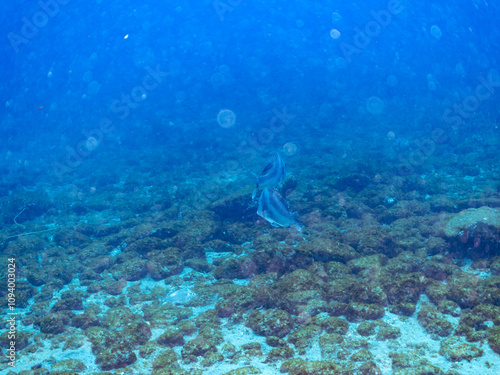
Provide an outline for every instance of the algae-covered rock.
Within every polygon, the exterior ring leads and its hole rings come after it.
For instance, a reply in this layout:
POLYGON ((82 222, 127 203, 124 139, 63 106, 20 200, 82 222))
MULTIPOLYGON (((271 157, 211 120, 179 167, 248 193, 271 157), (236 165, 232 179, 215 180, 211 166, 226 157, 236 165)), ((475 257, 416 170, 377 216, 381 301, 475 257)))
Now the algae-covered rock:
POLYGON ((290 366, 289 375, 309 375, 313 374, 338 375, 342 374, 344 368, 334 363, 326 361, 304 361, 299 363, 294 366, 290 366))
POLYGON ((437 307, 438 311, 442 313, 452 315, 450 316, 456 317, 460 316, 461 310, 461 309, 457 303, 452 301, 446 300, 444 300, 439 303, 437 307))
POLYGON ((115 265, 110 271, 115 279, 116 280, 136 281, 141 279, 146 276, 147 270, 146 265, 146 261, 142 259, 129 259, 123 263, 115 265))
POLYGON ((377 340, 382 341, 390 339, 396 339, 400 337, 401 335, 401 331, 398 327, 394 327, 388 324, 382 324, 376 336, 377 340))
POLYGON ((473 345, 465 343, 460 343, 460 338, 453 336, 446 339, 441 342, 441 347, 439 353, 452 362, 456 362, 464 360, 470 361, 475 358, 481 357, 484 352, 480 349, 473 345))
POLYGON ((40 330, 42 333, 55 334, 59 334, 65 331, 66 327, 70 321, 70 316, 62 313, 50 313, 43 318, 40 323, 40 330))
POLYGON ((78 372, 82 372, 86 370, 87 366, 82 362, 78 360, 74 359, 68 359, 66 360, 62 360, 58 362, 52 367, 52 371, 59 371, 78 372))
POLYGON ((488 339, 488 343, 490 347, 495 353, 500 354, 500 326, 496 326, 490 329, 490 335, 488 339))
POLYGON ((312 324, 299 328, 295 330, 290 334, 288 338, 288 342, 294 344, 296 348, 306 348, 312 344, 312 338, 320 335, 322 330, 319 326, 312 324))
POLYGON ((304 241, 299 244, 298 248, 313 255, 315 260, 326 262, 331 261, 336 261, 345 263, 355 258, 359 257, 359 254, 349 245, 339 241, 322 238, 318 238, 308 241, 304 241))
POLYGON ((453 216, 444 227, 444 232, 447 237, 455 237, 461 235, 466 231, 472 234, 483 231, 489 226, 492 234, 496 234, 498 236, 500 229, 500 209, 491 208, 491 207, 484 206, 477 209, 472 208, 464 210, 454 215, 453 216))
POLYGON ((166 328, 164 332, 156 341, 161 345, 170 347, 179 346, 184 344, 184 339, 182 333, 179 329, 179 328, 174 326, 170 326, 166 328))
POLYGON ((133 363, 136 362, 137 358, 134 352, 130 350, 130 348, 124 345, 118 344, 114 344, 105 348, 103 351, 96 354, 96 362, 102 370, 106 371, 114 369, 124 368, 133 363))
POLYGON ((409 316, 413 315, 416 310, 416 308, 415 304, 407 302, 403 302, 393 305, 392 304, 389 308, 390 312, 400 315, 409 316))
POLYGON ((209 338, 205 337, 202 335, 198 335, 197 337, 187 342, 183 347, 181 354, 183 359, 191 358, 199 356, 205 356, 209 352, 215 352, 217 351, 215 342, 209 338))
POLYGON ((374 335, 376 331, 377 324, 373 322, 367 321, 365 321, 360 324, 359 325, 356 330, 362 336, 367 336, 374 335))
POLYGON ((442 314, 429 304, 424 304, 420 310, 417 315, 417 319, 428 333, 437 335, 441 337, 446 337, 450 335, 453 331, 453 327, 451 323, 447 321, 443 314, 442 314))
POLYGON ((361 365, 357 370, 356 374, 367 375, 378 375, 383 374, 381 370, 374 361, 370 360, 361 365))
POLYGON ((392 370, 396 370, 408 368, 414 368, 419 366, 428 365, 429 361, 424 357, 415 354, 411 355, 403 352, 397 352, 395 353, 391 353, 392 363, 392 370))
POLYGON ((223 374, 224 375, 248 375, 261 374, 262 372, 257 368, 253 366, 249 366, 247 367, 243 367, 236 369, 234 369, 230 371, 223 374))
MULTIPOLYGON (((16 331, 15 336, 16 350, 21 350, 27 347, 30 343, 31 334, 25 331, 19 331, 16 331)), ((4 331, 0 336, 0 347, 7 349, 9 349, 12 338, 9 338, 11 335, 10 331, 4 331)))
POLYGON ((278 347, 280 348, 275 348, 271 350, 267 356, 266 361, 267 362, 273 362, 282 361, 286 359, 292 358, 295 354, 294 350, 292 348, 286 347, 278 347))
POLYGON ((346 316, 349 321, 355 321, 360 319, 365 320, 374 320, 382 318, 384 316, 385 312, 384 308, 380 306, 375 304, 359 303, 354 302, 349 305, 350 308, 346 316))
POLYGON ((368 350, 364 349, 362 349, 354 353, 350 358, 350 360, 356 362, 365 362, 370 360, 373 358, 373 354, 368 350))
POLYGON ((250 313, 247 317, 246 326, 250 328, 257 334, 267 336, 274 336, 283 337, 290 333, 293 323, 292 318, 288 312, 277 309, 270 309, 272 310, 267 310, 263 313, 255 310, 250 313))
POLYGON ((322 358, 329 359, 338 358, 338 353, 342 343, 344 342, 344 337, 341 335, 336 333, 328 334, 329 333, 322 335, 319 339, 319 344, 321 351, 322 358))
POLYGON ((174 368, 180 368, 180 366, 177 361, 179 359, 177 355, 172 348, 168 348, 167 349, 162 351, 156 358, 153 363, 153 369, 155 370, 169 367, 174 368))
POLYGON ((347 333, 349 327, 349 323, 344 319, 336 317, 325 317, 323 316, 321 317, 318 316, 313 319, 318 324, 324 329, 325 329, 327 333, 338 333, 343 335, 347 333))
POLYGON ((445 371, 444 373, 439 367, 428 364, 427 365, 423 365, 415 367, 407 368, 400 369, 393 372, 392 375, 445 375, 445 371))

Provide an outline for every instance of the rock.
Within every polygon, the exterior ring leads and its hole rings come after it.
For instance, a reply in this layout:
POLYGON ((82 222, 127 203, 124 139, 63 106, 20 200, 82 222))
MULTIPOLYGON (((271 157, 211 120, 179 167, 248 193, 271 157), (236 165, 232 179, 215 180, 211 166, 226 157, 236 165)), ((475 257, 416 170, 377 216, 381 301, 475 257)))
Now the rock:
POLYGON ((452 217, 444 227, 444 232, 447 237, 455 237, 459 236, 461 232, 475 233, 480 228, 491 227, 491 230, 497 234, 500 230, 500 209, 491 208, 491 207, 484 206, 477 209, 473 208, 464 210, 452 216, 452 217))
POLYGON ((136 362, 137 358, 134 352, 124 345, 118 344, 113 344, 102 351, 96 354, 96 364, 98 364, 101 370, 108 371, 113 369, 117 369, 124 368, 136 362))
POLYGON ((165 368, 180 368, 180 367, 177 361, 179 359, 177 355, 174 351, 173 349, 169 348, 164 350, 156 357, 156 358, 153 363, 153 369, 155 370, 165 368))
POLYGON ((169 347, 180 346, 184 345, 184 340, 183 336, 178 327, 172 326, 168 326, 165 330, 163 334, 156 340, 158 344, 169 347))
POLYGON ((288 347, 280 347, 278 348, 272 349, 267 356, 266 361, 267 362, 276 362, 285 360, 294 357, 295 353, 293 349, 288 347))
POLYGON ((78 372, 82 372, 86 370, 87 366, 82 362, 78 360, 74 359, 68 359, 66 360, 62 360, 58 362, 54 365, 53 366, 51 370, 54 371, 59 371, 78 372))
POLYGON ((263 313, 256 310, 249 313, 247 317, 246 326, 250 328, 257 334, 267 336, 277 336, 283 338, 290 332, 293 325, 293 320, 289 313, 285 311, 277 309, 270 309, 272 310, 267 310, 263 313))
POLYGON ((42 333, 55 334, 59 334, 65 331, 66 327, 70 321, 70 317, 62 313, 50 313, 41 320, 40 325, 40 330, 42 333))
POLYGON ((441 337, 446 337, 450 335, 453 331, 453 327, 451 323, 447 321, 444 315, 439 312, 433 307, 429 304, 423 304, 417 315, 417 319, 428 333, 437 335, 441 337))
POLYGON ((460 343, 460 338, 453 336, 446 339, 441 342, 441 348, 439 353, 452 362, 456 362, 464 360, 470 361, 475 358, 481 357, 484 352, 480 349, 475 346, 465 343, 460 343))
POLYGON ((313 338, 320 335, 322 331, 320 327, 314 324, 309 324, 309 325, 301 327, 295 330, 289 334, 288 338, 288 342, 292 343, 297 348, 305 348, 311 345, 313 338))
POLYGON ((490 335, 488 339, 488 343, 490 347, 495 353, 500 354, 500 326, 494 326, 490 331, 490 335))

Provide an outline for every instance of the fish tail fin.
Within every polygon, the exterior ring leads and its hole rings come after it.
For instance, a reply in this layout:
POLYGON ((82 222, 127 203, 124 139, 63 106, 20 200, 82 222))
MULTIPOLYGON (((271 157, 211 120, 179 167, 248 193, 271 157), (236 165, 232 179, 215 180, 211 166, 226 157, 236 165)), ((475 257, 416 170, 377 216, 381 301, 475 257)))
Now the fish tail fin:
POLYGON ((256 174, 252 172, 251 172, 254 177, 256 183, 256 187, 252 195, 252 200, 254 200, 258 192, 259 186, 259 176, 256 174))
POLYGON ((257 187, 253 192, 252 196, 252 200, 256 200, 255 199, 258 192, 258 185, 257 187))
POLYGON ((305 225, 301 220, 298 214, 298 212, 295 212, 293 213, 294 225, 299 232, 300 232, 305 225))

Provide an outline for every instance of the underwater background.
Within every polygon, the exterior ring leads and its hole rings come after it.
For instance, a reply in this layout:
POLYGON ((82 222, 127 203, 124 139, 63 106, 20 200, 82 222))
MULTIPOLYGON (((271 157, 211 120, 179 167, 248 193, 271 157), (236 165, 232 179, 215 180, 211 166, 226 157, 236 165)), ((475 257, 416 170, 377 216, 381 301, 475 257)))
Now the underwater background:
POLYGON ((441 2, 400 0, 340 1, 246 1, 242 0, 148 1, 21 0, 1 3, 0 21, 0 238, 1 374, 190 374, 235 375, 258 374, 500 374, 500 30, 498 1, 472 0, 441 2), (273 180, 265 176, 273 169, 282 174, 273 180))

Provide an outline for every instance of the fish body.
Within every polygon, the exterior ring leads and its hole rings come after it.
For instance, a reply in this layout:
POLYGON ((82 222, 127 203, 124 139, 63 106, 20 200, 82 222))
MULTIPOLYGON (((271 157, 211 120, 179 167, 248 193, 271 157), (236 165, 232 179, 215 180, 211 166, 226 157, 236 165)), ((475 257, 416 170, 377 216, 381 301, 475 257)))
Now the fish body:
POLYGON ((169 294, 166 298, 166 302, 168 302, 178 304, 183 304, 188 302, 192 300, 198 296, 199 295, 195 292, 194 292, 189 289, 181 289, 169 294))
POLYGON ((259 201, 257 214, 269 222, 275 227, 289 227, 294 225, 298 231, 301 231, 305 224, 301 221, 297 212, 290 212, 288 204, 275 189, 267 187, 262 192, 259 201))
POLYGON ((273 188, 276 187, 282 183, 286 175, 286 168, 285 164, 281 158, 280 154, 276 151, 271 157, 268 164, 263 170, 260 176, 254 174, 256 182, 256 187, 252 195, 252 200, 254 200, 258 192, 259 188, 264 188, 269 187, 273 188))

